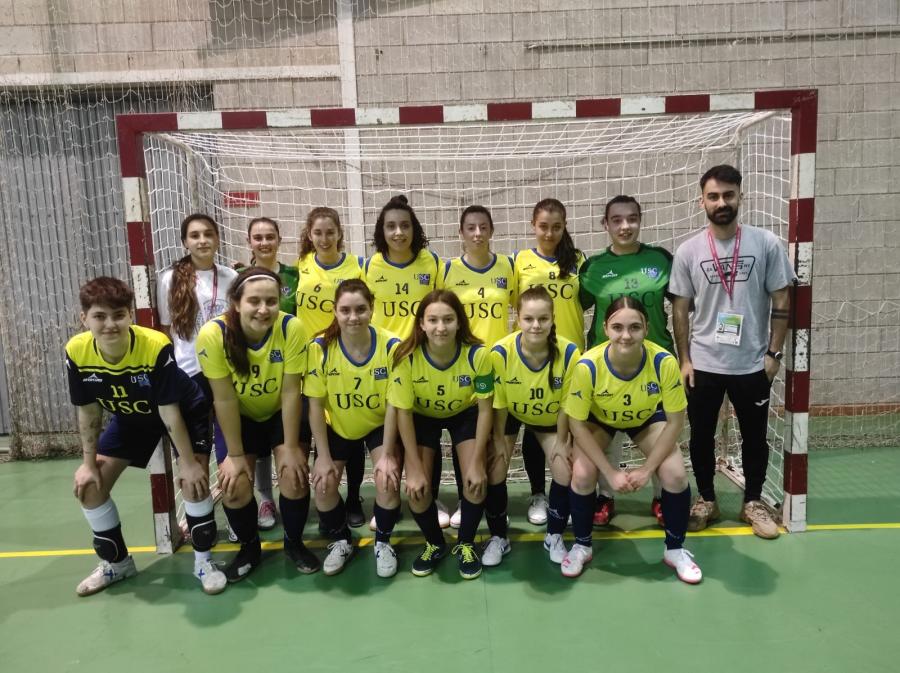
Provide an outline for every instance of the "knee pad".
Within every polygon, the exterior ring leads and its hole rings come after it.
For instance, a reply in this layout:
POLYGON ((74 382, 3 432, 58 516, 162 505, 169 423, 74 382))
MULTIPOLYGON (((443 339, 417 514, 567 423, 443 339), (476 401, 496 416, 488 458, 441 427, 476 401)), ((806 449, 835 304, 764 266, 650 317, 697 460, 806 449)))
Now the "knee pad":
POLYGON ((110 563, 115 562, 120 555, 120 548, 116 541, 110 537, 106 537, 95 533, 93 539, 93 547, 99 558, 110 563))
POLYGON ((188 524, 192 545, 195 550, 202 552, 208 551, 216 544, 217 530, 216 523, 211 513, 206 517, 197 517, 187 516, 188 524))

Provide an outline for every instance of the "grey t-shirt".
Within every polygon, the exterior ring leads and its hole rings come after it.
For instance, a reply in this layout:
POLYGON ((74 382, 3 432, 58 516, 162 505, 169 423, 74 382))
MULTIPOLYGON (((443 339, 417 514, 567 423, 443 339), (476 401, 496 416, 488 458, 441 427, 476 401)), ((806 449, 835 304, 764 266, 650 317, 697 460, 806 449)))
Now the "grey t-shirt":
MULTIPOLYGON (((710 252, 706 229, 687 240, 675 251, 669 290, 674 295, 693 299, 694 305, 690 337, 690 355, 695 370, 726 374, 746 374, 761 370, 769 339, 770 309, 770 293, 791 285, 796 278, 782 242, 770 231, 741 224, 741 237, 733 295, 731 300, 721 282, 710 252), (740 343, 736 345, 716 342, 720 313, 742 315, 740 343)), ((722 270, 730 280, 735 238, 723 241, 713 238, 722 270)))

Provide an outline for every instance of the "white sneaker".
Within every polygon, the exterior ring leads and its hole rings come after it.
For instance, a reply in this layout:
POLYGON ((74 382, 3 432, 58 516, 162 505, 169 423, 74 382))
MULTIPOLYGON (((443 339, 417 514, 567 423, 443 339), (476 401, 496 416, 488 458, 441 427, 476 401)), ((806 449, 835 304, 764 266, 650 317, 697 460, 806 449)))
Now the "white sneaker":
POLYGON ((450 518, 449 523, 452 528, 457 529, 460 527, 462 514, 461 511, 461 503, 458 503, 457 507, 454 512, 450 518))
POLYGON ((355 552, 355 548, 348 540, 338 540, 328 545, 329 552, 323 563, 323 571, 325 575, 334 575, 340 573, 355 552))
POLYGON ((397 556, 395 551, 391 544, 378 541, 375 545, 375 552, 376 570, 378 577, 387 578, 394 576, 397 572, 398 566, 397 556))
POLYGON ((118 564, 102 560, 92 573, 79 583, 76 589, 77 595, 82 597, 98 593, 113 584, 137 574, 134 558, 130 555, 118 564))
POLYGON ((276 507, 273 500, 264 500, 259 504, 258 513, 258 528, 265 531, 270 530, 276 526, 276 507))
POLYGON ((698 565, 694 562, 692 553, 685 549, 679 548, 680 549, 665 550, 663 559, 664 563, 675 570, 678 577, 681 581, 690 584, 698 584, 702 579, 702 572, 698 565))
POLYGON ((534 525, 546 525, 548 517, 548 501, 544 494, 540 493, 531 496, 527 513, 527 518, 530 523, 534 525))
POLYGON ((227 578, 220 568, 210 559, 205 559, 199 560, 195 559, 194 569, 193 574, 201 583, 203 591, 207 594, 212 595, 219 594, 226 588, 227 582, 227 578))
POLYGON ((565 577, 574 578, 579 576, 583 571, 584 565, 592 560, 592 548, 576 543, 565 556, 561 563, 561 569, 562 573, 565 577))
POLYGON ((497 536, 491 536, 483 549, 481 560, 483 566, 498 566, 501 562, 504 556, 511 551, 511 546, 508 538, 501 538, 497 536))
POLYGON ((567 550, 563 541, 561 534, 546 534, 543 545, 545 550, 549 553, 549 557, 552 562, 557 564, 561 564, 565 557, 567 550))
POLYGON ((439 499, 436 503, 439 524, 440 528, 444 529, 450 526, 451 521, 450 516, 446 507, 439 499))

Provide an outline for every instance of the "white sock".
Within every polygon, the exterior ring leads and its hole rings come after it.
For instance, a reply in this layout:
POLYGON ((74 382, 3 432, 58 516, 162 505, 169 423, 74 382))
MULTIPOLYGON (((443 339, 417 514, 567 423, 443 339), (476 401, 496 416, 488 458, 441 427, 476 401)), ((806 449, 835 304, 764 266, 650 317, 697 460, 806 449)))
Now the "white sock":
POLYGON ((110 530, 114 528, 120 524, 120 518, 115 503, 110 497, 108 500, 97 507, 92 509, 82 508, 83 513, 92 530, 96 532, 102 532, 110 530))

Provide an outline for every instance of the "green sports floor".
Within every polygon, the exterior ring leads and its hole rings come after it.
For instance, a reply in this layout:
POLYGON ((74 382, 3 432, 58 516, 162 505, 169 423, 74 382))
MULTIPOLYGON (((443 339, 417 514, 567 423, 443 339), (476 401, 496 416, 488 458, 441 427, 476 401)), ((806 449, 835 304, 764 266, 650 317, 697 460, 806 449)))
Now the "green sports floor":
MULTIPOLYGON (((813 453, 810 461, 809 532, 760 541, 735 520, 741 496, 724 481, 719 486, 724 519, 708 532, 689 536, 688 544, 706 574, 700 586, 683 585, 661 561, 662 534, 648 515, 649 491, 619 499, 619 513, 609 531, 595 536, 595 559, 581 578, 567 581, 544 555, 539 531, 524 521, 525 491, 512 489, 513 550, 502 565, 469 582, 460 579, 451 558, 431 578, 415 578, 407 571, 418 544, 409 514, 400 525, 400 573, 390 581, 376 578, 368 528, 358 555, 340 576, 299 576, 275 548, 253 577, 217 596, 205 596, 191 575, 191 550, 165 558, 154 554, 146 472, 133 470, 126 473, 114 493, 140 574, 92 598, 77 598, 73 588, 95 565, 88 529, 70 493, 75 460, 0 464, 0 671, 174 672, 179 671, 334 671, 521 672, 558 670, 737 672, 895 672, 900 670, 900 647, 895 631, 900 618, 900 478, 900 448, 813 453)), ((225 560, 234 546, 219 543, 214 558, 225 560)), ((277 548, 278 528, 269 537, 277 548)))

